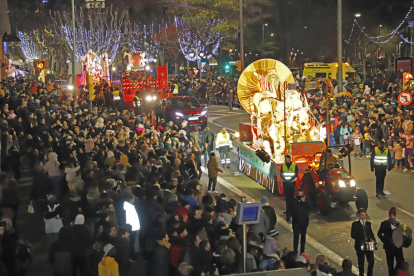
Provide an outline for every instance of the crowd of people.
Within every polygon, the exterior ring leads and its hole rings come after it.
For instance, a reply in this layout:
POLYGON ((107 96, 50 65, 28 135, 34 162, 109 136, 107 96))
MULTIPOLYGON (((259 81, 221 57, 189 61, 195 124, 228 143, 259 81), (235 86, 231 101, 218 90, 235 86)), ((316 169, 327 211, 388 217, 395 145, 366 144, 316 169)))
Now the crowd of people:
MULTIPOLYGON (((141 262, 149 275, 225 275, 242 272, 242 242, 241 227, 235 223, 237 201, 215 191, 215 181, 221 169, 214 151, 208 156, 214 147, 214 135, 207 127, 200 138, 198 129, 192 129, 184 119, 180 126, 156 118, 153 112, 136 114, 136 110, 128 110, 112 102, 95 103, 92 110, 86 96, 73 108, 73 96, 65 90, 50 84, 21 79, 4 82, 0 87, 0 125, 2 132, 1 149, 1 176, 0 270, 7 271, 8 275, 23 275, 30 266, 27 245, 19 240, 18 223, 18 207, 23 204, 19 194, 19 180, 24 172, 32 177, 29 208, 34 223, 44 224, 50 261, 54 275, 134 275, 141 262), (208 191, 202 187, 208 184, 201 179, 204 164, 208 170, 209 186, 208 191)), ((332 136, 336 143, 353 143, 355 155, 369 156, 376 141, 383 140, 393 153, 396 168, 412 171, 413 137, 412 132, 414 116, 411 107, 402 108, 396 99, 401 88, 400 81, 380 72, 364 82, 349 81, 345 87, 352 93, 352 97, 339 97, 330 103, 328 124, 332 127, 332 136)), ((278 270, 300 267, 305 268, 313 275, 335 275, 336 271, 330 266, 327 256, 322 254, 314 258, 304 252, 298 253, 286 247, 280 248, 276 214, 264 196, 260 223, 248 226, 246 271, 278 270)), ((196 81, 174 78, 170 82, 179 84, 179 95, 192 95, 205 103, 237 105, 237 79, 232 78, 196 81)), ((304 91, 315 118, 326 124, 326 101, 323 82, 318 80, 319 87, 315 90, 306 90, 306 81, 298 76, 297 88, 304 91)), ((351 273, 352 261, 344 259, 343 272, 351 273)), ((109 86, 104 91, 114 91, 109 86)))

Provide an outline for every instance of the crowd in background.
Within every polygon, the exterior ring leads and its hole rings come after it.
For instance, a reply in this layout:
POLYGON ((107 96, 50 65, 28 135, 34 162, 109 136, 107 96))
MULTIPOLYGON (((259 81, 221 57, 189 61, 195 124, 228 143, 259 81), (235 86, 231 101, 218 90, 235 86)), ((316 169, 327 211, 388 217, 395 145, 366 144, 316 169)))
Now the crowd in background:
MULTIPOLYGON (((201 178, 204 164, 210 178, 216 179, 221 169, 214 153, 203 158, 206 152, 214 148, 214 134, 207 128, 200 137, 198 129, 192 129, 184 119, 180 126, 157 118, 154 114, 124 109, 112 102, 94 105, 92 110, 85 96, 74 109, 72 94, 50 83, 45 84, 21 79, 17 81, 8 81, 0 86, 0 125, 2 132, 1 149, 1 176, 0 270, 7 271, 9 275, 23 275, 30 266, 29 245, 19 239, 18 223, 18 207, 23 204, 19 194, 19 180, 24 172, 32 177, 29 209, 33 214, 33 223, 44 224, 50 261, 55 275, 135 275, 138 267, 144 267, 149 275, 225 275, 242 272, 241 252, 242 244, 241 228, 235 222, 237 201, 215 191, 204 194, 206 183, 201 178)), ((352 93, 352 97, 339 97, 329 103, 329 125, 332 129, 331 135, 336 143, 353 143, 355 155, 369 155, 376 141, 384 139, 392 150, 395 163, 401 169, 413 169, 411 160, 414 137, 412 133, 414 116, 411 106, 402 109, 396 98, 401 89, 401 82, 380 72, 375 76, 370 76, 365 82, 353 80, 346 83, 346 89, 352 93)), ((248 226, 247 243, 247 271, 274 270, 298 267, 308 268, 312 275, 324 275, 337 272, 330 265, 326 255, 311 256, 305 253, 300 255, 279 246, 276 214, 264 196, 260 224, 248 226)), ((179 84, 179 95, 193 95, 202 102, 238 106, 237 91, 237 79, 225 78, 212 80, 190 81, 185 78, 174 78, 170 82, 179 84)), ((306 90, 306 80, 297 76, 297 86, 308 98, 311 111, 322 124, 326 124, 326 101, 323 81, 315 80, 319 85, 315 90, 306 90)), ((343 271, 351 271, 351 260, 344 260, 343 271)), ((113 89, 105 87, 107 93, 113 89)))

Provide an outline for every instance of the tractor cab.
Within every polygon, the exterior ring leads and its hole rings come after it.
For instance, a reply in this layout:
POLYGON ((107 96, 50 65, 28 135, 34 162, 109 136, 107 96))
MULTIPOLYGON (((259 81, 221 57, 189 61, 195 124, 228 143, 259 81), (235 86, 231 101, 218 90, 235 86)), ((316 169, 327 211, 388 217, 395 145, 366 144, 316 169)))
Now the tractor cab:
POLYGON ((368 209, 368 198, 366 193, 364 190, 356 188, 356 182, 351 173, 351 159, 348 153, 351 152, 350 145, 338 145, 329 147, 322 152, 316 152, 313 157, 313 161, 305 172, 301 185, 302 189, 304 189, 305 196, 308 196, 319 208, 322 214, 326 214, 330 213, 332 203, 336 202, 343 203, 347 203, 351 201, 356 201, 357 209, 362 208, 368 209), (349 166, 349 172, 342 166, 343 159, 348 156, 349 166), (340 152, 339 156, 332 155, 332 150, 335 148, 340 148, 340 152))

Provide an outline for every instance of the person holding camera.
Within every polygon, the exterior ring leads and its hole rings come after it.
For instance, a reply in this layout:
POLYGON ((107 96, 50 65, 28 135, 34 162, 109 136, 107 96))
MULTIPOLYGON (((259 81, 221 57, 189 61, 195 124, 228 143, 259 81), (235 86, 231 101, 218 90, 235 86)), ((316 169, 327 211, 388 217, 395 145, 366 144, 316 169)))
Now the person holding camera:
POLYGON ((298 252, 299 236, 300 234, 301 245, 300 250, 300 254, 305 253, 306 235, 309 222, 309 212, 313 207, 312 201, 304 196, 303 188, 302 190, 301 188, 297 190, 297 195, 292 205, 292 225, 294 236, 294 243, 293 248, 296 255, 298 252))

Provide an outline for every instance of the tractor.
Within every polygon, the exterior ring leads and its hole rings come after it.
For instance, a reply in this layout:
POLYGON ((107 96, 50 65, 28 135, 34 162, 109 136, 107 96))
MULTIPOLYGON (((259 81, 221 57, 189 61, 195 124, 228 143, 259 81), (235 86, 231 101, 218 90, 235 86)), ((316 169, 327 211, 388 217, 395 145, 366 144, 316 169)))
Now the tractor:
POLYGON ((350 145, 336 145, 328 147, 325 151, 317 152, 313 155, 313 161, 305 172, 302 180, 301 187, 304 191, 305 196, 308 196, 319 209, 322 215, 328 215, 332 210, 331 203, 347 204, 351 201, 355 201, 357 209, 361 208, 368 209, 368 197, 366 191, 362 189, 357 189, 355 180, 351 173, 351 159, 349 153, 351 149, 350 145), (348 154, 349 166, 349 172, 342 167, 335 156, 331 157, 328 156, 334 148, 341 148, 340 153, 341 153, 340 157, 345 158, 348 154), (335 159, 333 163, 326 162, 328 158, 335 159))

